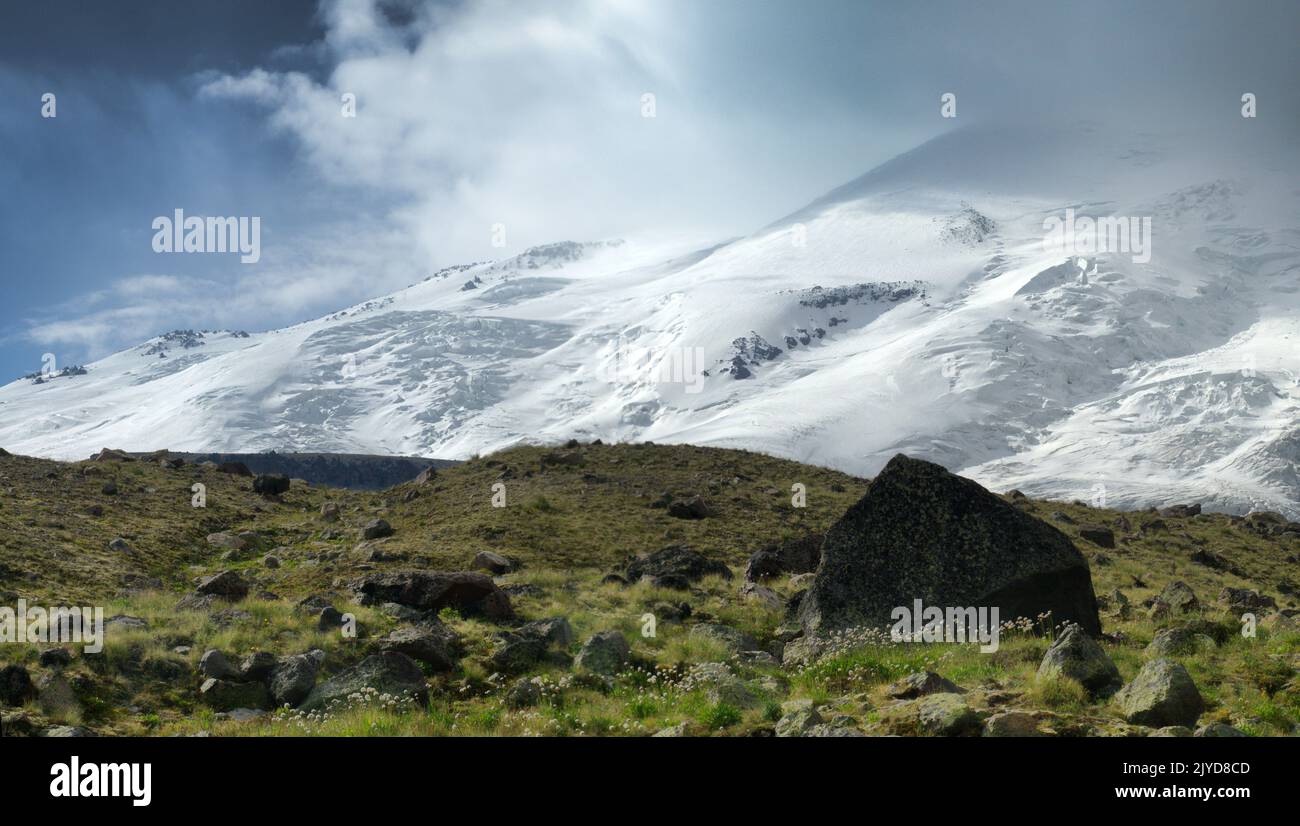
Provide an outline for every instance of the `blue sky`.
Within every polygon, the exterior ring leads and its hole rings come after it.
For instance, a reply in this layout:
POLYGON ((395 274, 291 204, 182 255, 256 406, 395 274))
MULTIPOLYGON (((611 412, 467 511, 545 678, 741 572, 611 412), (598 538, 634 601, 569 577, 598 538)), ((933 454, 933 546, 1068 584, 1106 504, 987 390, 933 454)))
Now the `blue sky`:
POLYGON ((85 362, 174 327, 262 329, 289 324, 404 286, 442 265, 515 253, 532 244, 679 229, 721 237, 755 229, 956 123, 1015 118, 1123 118, 1135 128, 1178 123, 1191 127, 1235 114, 1240 89, 1255 91, 1269 116, 1295 134, 1298 4, 1288 2, 916 3, 641 0, 523 2, 376 2, 372 0, 173 2, 46 2, 6 7, 0 47, 0 382, 40 368, 42 353, 54 353, 60 365, 85 362), (192 215, 259 216, 263 258, 254 266, 223 255, 162 255, 152 251, 152 220, 179 207, 192 215), (958 93, 958 120, 938 118, 940 94, 958 93), (489 227, 507 225, 508 248, 491 248, 489 227), (357 118, 341 117, 343 92, 357 94, 357 118), (41 118, 41 95, 57 95, 57 118, 41 118), (645 92, 656 95, 656 118, 640 117, 645 92))

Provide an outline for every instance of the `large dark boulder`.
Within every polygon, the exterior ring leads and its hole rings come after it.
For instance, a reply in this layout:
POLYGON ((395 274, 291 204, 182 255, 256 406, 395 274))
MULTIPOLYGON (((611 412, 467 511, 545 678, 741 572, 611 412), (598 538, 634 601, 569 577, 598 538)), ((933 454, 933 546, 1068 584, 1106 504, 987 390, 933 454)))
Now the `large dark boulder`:
POLYGON ((1055 528, 1019 510, 971 480, 954 475, 938 465, 896 455, 872 482, 864 496, 827 532, 817 573, 798 609, 803 630, 813 636, 859 626, 883 629, 892 625, 891 610, 921 600, 928 607, 999 607, 1001 622, 1050 612, 1053 623, 1073 622, 1093 637, 1101 635, 1098 611, 1087 562, 1067 537, 1055 528))
POLYGON ((446 607, 452 607, 465 616, 482 616, 492 619, 514 619, 514 612, 508 595, 497 586, 490 576, 476 572, 450 572, 407 571, 370 574, 351 584, 364 604, 395 603, 420 610, 437 612, 446 607))

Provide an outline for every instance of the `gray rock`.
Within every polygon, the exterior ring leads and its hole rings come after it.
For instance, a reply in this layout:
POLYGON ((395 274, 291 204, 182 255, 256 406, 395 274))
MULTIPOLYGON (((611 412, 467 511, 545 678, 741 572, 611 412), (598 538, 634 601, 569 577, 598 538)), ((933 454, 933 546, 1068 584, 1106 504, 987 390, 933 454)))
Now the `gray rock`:
POLYGON ((505 702, 508 707, 517 709, 530 707, 535 705, 540 701, 541 693, 539 686, 526 677, 521 677, 514 682, 506 693, 505 702))
POLYGON ((573 644, 575 637, 571 626, 566 617, 553 617, 530 622, 519 628, 514 633, 521 636, 539 639, 547 645, 564 649, 573 644))
POLYGON ((1165 726, 1151 732, 1148 736, 1153 737, 1189 737, 1193 736, 1193 731, 1185 726, 1165 726))
POLYGON ((1159 629, 1145 651, 1148 655, 1154 657, 1169 657, 1190 655, 1202 650, 1213 650, 1216 646, 1214 639, 1202 633, 1193 626, 1178 626, 1159 629))
POLYGON ((238 708, 262 709, 269 707, 270 699, 266 686, 260 683, 247 683, 208 678, 203 683, 200 689, 200 698, 203 703, 218 711, 228 711, 238 708))
POLYGON ((132 548, 130 545, 124 538, 119 537, 112 540, 109 544, 109 549, 115 552, 124 553, 132 553, 132 548))
POLYGON ((954 683, 931 671, 924 671, 911 674, 887 688, 887 695, 894 699, 913 699, 923 696, 939 693, 948 693, 963 694, 965 690, 954 683))
POLYGON ((630 582, 638 582, 644 575, 653 578, 675 577, 683 579, 687 582, 696 582, 705 576, 717 575, 729 580, 734 576, 725 564, 708 558, 687 546, 673 545, 634 560, 627 566, 626 579, 630 582))
POLYGON ((516 569, 515 563, 506 557, 491 551, 484 550, 476 554, 471 563, 472 568, 487 570, 495 575, 501 575, 512 572, 516 569))
POLYGON ((1014 709, 994 714, 985 721, 983 732, 984 737, 1033 737, 1044 736, 1032 714, 1014 709))
POLYGON ((464 616, 483 616, 491 619, 506 620, 513 619, 515 615, 508 596, 495 583, 490 576, 477 572, 446 572, 408 571, 371 574, 353 583, 352 587, 359 595, 364 604, 392 602, 425 611, 437 612, 446 607, 456 608, 464 616))
POLYGON ((240 679, 239 671, 231 664, 224 653, 216 649, 210 649, 202 655, 199 665, 199 670, 203 677, 220 680, 236 680, 240 679))
POLYGON ((362 662, 314 688, 300 707, 308 711, 324 708, 334 701, 345 702, 348 696, 368 688, 397 697, 414 697, 419 707, 424 707, 428 701, 427 687, 424 676, 416 663, 405 655, 393 652, 386 652, 367 657, 362 662))
POLYGON ((1178 725, 1192 727, 1204 709, 1204 703, 1194 682, 1182 665, 1170 659, 1160 658, 1146 663, 1133 680, 1116 695, 1116 699, 1129 723, 1157 728, 1178 725))
POLYGON ((210 546, 227 550, 240 551, 245 550, 248 546, 248 541, 242 536, 226 531, 221 532, 210 534, 206 537, 206 541, 210 546))
POLYGON ((775 726, 776 736, 781 737, 793 737, 804 736, 815 726, 823 722, 823 719, 816 709, 812 700, 791 700, 782 704, 782 716, 775 726))
POLYGON ((546 654, 546 644, 539 638, 512 636, 506 639, 489 660, 489 667, 496 672, 509 675, 520 673, 527 670, 537 663, 546 654))
POLYGON ((594 635, 585 642, 574 663, 576 669, 602 675, 613 675, 618 673, 628 661, 630 654, 629 646, 620 631, 604 631, 594 635))
POLYGON ((700 623, 690 629, 689 636, 693 639, 710 641, 721 645, 731 654, 738 654, 743 651, 756 651, 761 650, 761 646, 755 638, 739 630, 726 625, 714 623, 700 623))
POLYGON ((236 601, 244 599, 248 593, 248 585, 239 574, 233 571, 227 570, 215 575, 207 577, 201 580, 196 590, 200 595, 208 595, 236 601))
POLYGON ((981 730, 983 721, 980 715, 969 706, 962 695, 950 693, 937 693, 898 703, 883 710, 880 724, 890 733, 906 736, 918 735, 941 736, 960 736, 977 735, 981 730))
POLYGON ((1055 622, 1075 622, 1093 636, 1100 635, 1100 622, 1088 564, 1064 533, 1002 500, 973 481, 952 474, 938 465, 899 455, 894 457, 871 483, 866 493, 827 533, 822 549, 823 558, 812 584, 799 606, 799 619, 809 636, 860 627, 884 629, 893 624, 891 614, 896 605, 911 605, 918 594, 924 594, 926 604, 998 607, 1003 621, 1050 612, 1055 622))
POLYGON ((1167 604, 1173 613, 1190 613, 1199 610, 1200 604, 1195 594, 1187 584, 1181 581, 1172 581, 1159 594, 1158 599, 1167 604))
POLYGON ((1194 737, 1247 737, 1248 735, 1236 728, 1230 725, 1222 723, 1212 723, 1200 727, 1195 732, 1194 737))
POLYGON ((1063 677, 1077 681, 1093 696, 1109 696, 1121 687, 1122 679, 1118 669, 1099 644, 1077 625, 1070 625, 1056 638, 1041 661, 1036 677, 1041 680, 1063 677))
POLYGON ((386 520, 380 519, 374 519, 364 525, 362 529, 362 537, 366 540, 372 540, 392 536, 395 532, 391 525, 386 520))
POLYGON ((266 682, 278 663, 278 658, 270 652, 253 652, 246 656, 241 663, 239 670, 239 678, 246 681, 266 682))
POLYGON ((38 699, 39 705, 43 713, 50 717, 59 718, 69 716, 79 716, 82 712, 82 705, 69 681, 61 673, 52 673, 41 676, 37 681, 38 699))
POLYGON ((426 663, 436 672, 446 672, 454 670, 458 665, 460 641, 458 635, 440 623, 431 623, 420 627, 398 628, 379 640, 378 645, 380 650, 401 653, 415 660, 426 663))
POLYGON ((309 695, 314 687, 319 669, 325 658, 325 653, 317 648, 307 653, 281 658, 268 675, 267 684, 276 707, 286 706, 295 707, 309 695))

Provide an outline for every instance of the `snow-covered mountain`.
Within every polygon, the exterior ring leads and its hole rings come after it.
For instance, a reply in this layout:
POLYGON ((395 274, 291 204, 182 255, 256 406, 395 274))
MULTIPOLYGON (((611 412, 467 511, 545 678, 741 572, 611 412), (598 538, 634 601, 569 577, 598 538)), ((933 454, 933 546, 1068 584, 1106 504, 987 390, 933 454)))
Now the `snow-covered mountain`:
POLYGON ((103 447, 249 452, 269 449, 413 454, 455 459, 525 441, 595 438, 739 446, 870 475, 898 451, 930 459, 1000 490, 1016 487, 1035 496, 1105 500, 1120 507, 1195 501, 1223 510, 1276 509, 1300 519, 1300 199, 1295 150, 1252 138, 1246 122, 1232 139, 1122 135, 1085 125, 1058 130, 970 129, 951 132, 893 160, 749 237, 713 243, 647 239, 547 245, 501 261, 450 268, 403 290, 313 321, 265 333, 172 333, 87 366, 86 374, 19 380, 0 389, 0 445, 18 453, 80 459, 103 447), (1129 248, 1095 252, 1045 245, 1045 221, 1064 218, 1133 217, 1129 248), (1149 261, 1137 248, 1143 218, 1150 218, 1149 261))

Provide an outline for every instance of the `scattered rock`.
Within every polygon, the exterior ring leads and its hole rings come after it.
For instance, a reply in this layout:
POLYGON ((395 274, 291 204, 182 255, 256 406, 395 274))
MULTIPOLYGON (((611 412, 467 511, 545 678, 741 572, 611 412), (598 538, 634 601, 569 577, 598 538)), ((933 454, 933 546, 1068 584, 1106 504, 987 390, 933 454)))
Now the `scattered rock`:
POLYGON ((659 580, 669 577, 677 577, 688 582, 696 582, 705 576, 717 575, 729 580, 734 576, 731 571, 725 564, 708 558, 688 546, 674 545, 636 559, 628 565, 626 579, 630 582, 636 582, 647 576, 659 580))
POLYGON ((234 601, 242 600, 248 595, 248 585, 239 574, 230 570, 228 570, 201 580, 196 590, 199 594, 219 597, 234 601))
POLYGON ((456 608, 463 616, 481 615, 491 619, 504 620, 513 619, 515 615, 508 596, 495 584, 490 576, 476 572, 441 572, 409 571, 371 574, 353 583, 352 588, 359 594, 363 604, 392 602, 426 611, 437 612, 446 607, 456 608))
POLYGON ((1122 686, 1122 679, 1117 667, 1097 642, 1077 625, 1069 625, 1051 644, 1041 662, 1036 677, 1041 680, 1062 677, 1076 680, 1094 697, 1111 695, 1122 686))
POLYGON ((362 536, 364 540, 371 540, 383 538, 393 535, 395 531, 387 521, 382 519, 374 519, 364 525, 362 531, 362 536))
POLYGON ((82 705, 68 680, 58 672, 44 675, 37 681, 38 701, 43 714, 53 718, 78 717, 82 712, 82 705))
POLYGON ((394 697, 414 697, 417 704, 422 708, 428 703, 428 695, 424 675, 412 659, 402 654, 394 652, 385 652, 367 657, 362 662, 314 688, 300 707, 308 711, 324 708, 335 700, 346 702, 348 696, 366 689, 373 689, 381 694, 388 694, 394 697))
POLYGON ((516 563, 506 557, 491 551, 481 551, 475 555, 471 564, 472 568, 486 570, 495 575, 503 575, 514 571, 517 567, 516 563))
POLYGON ((738 594, 743 598, 757 603, 772 610, 778 610, 782 608, 784 602, 778 594, 771 589, 751 581, 743 584, 738 594))
POLYGON ((530 637, 511 636, 506 638, 501 646, 490 658, 489 667, 494 671, 508 675, 520 673, 527 670, 537 663, 546 654, 546 645, 542 640, 530 637))
POLYGON ((902 736, 919 735, 942 736, 970 736, 979 734, 983 722, 980 715, 969 706, 962 695, 950 693, 937 693, 898 703, 882 711, 881 724, 886 731, 902 736))
POLYGON ((630 649, 621 632, 611 630, 595 634, 585 642, 574 663, 575 668, 593 673, 611 676, 618 673, 629 659, 630 649))
POLYGON ((701 497, 697 495, 687 500, 678 500, 669 504, 667 508, 667 514, 673 518, 692 520, 704 519, 713 515, 713 511, 701 497))
POLYGON ((1116 699, 1129 723, 1157 728, 1174 725, 1193 726, 1204 709, 1204 703, 1193 680, 1181 664, 1166 658, 1160 658, 1146 663, 1133 680, 1116 695, 1116 699))
POLYGON ((340 510, 338 505, 334 503, 323 503, 320 509, 320 517, 322 521, 329 522, 337 522, 340 516, 340 510))
POLYGON ((1277 608, 1277 602, 1272 598, 1254 590, 1224 587, 1218 597, 1218 601, 1227 606, 1229 610, 1236 614, 1247 613, 1263 614, 1267 610, 1277 608))
POLYGON ((1192 730, 1185 726, 1164 726, 1152 732, 1147 736, 1154 737, 1189 737, 1193 736, 1192 730))
POLYGON ((11 664, 0 669, 0 702, 12 706, 21 706, 28 700, 36 697, 36 689, 31 680, 27 669, 17 664, 11 664))
POLYGON ((130 545, 125 539, 119 537, 112 540, 108 546, 111 551, 122 553, 132 553, 132 548, 130 545))
POLYGON ((1152 641, 1146 648, 1146 653, 1153 657, 1170 657, 1190 655, 1202 650, 1213 650, 1217 645, 1213 638, 1201 632, 1196 626, 1186 625, 1161 629, 1156 632, 1152 641))
POLYGON ((71 663, 71 655, 67 648, 57 647, 43 650, 40 654, 39 659, 39 663, 42 667, 53 668, 60 668, 65 667, 71 663))
POLYGON ((1016 709, 994 714, 985 721, 983 732, 984 737, 1037 737, 1043 735, 1033 715, 1016 709))
POLYGON ((253 491, 265 497, 276 496, 290 491, 290 480, 287 476, 272 474, 259 474, 253 480, 253 491))
POLYGON ((242 661, 239 670, 239 678, 245 681, 267 682, 279 661, 275 655, 269 652, 251 652, 242 661))
POLYGON ((693 639, 699 639, 708 640, 723 646, 729 654, 738 654, 743 651, 756 651, 761 649, 760 644, 751 636, 739 630, 726 625, 713 623, 702 623, 694 626, 690 629, 689 636, 693 639))
POLYGON ((817 725, 823 722, 823 718, 817 711, 812 700, 798 700, 788 701, 782 704, 782 716, 776 724, 775 731, 777 737, 793 737, 804 736, 817 725))
POLYGON ((1103 548, 1115 548, 1115 539, 1113 531, 1108 527, 1093 525, 1080 527, 1078 532, 1081 538, 1085 539, 1103 548))
POLYGON ((460 637, 439 622, 417 627, 397 628, 378 641, 379 650, 401 653, 415 660, 426 663, 436 672, 448 672, 457 668, 460 645, 460 637))
POLYGON ((236 680, 240 678, 239 672, 229 661, 222 651, 215 649, 210 649, 202 655, 199 665, 199 670, 203 677, 220 680, 236 680))
POLYGON ((1169 583, 1160 593, 1158 599, 1167 604, 1172 612, 1179 613, 1191 613, 1199 610, 1200 606, 1199 601, 1190 587, 1180 580, 1169 583))
POLYGON ((1222 723, 1212 723, 1203 726, 1197 729, 1193 736, 1198 737, 1247 737, 1248 735, 1236 728, 1230 725, 1222 723))
POLYGON ((249 544, 246 538, 242 535, 238 535, 228 532, 220 532, 211 534, 206 537, 206 541, 210 546, 229 550, 240 551, 245 550, 249 544))
POLYGON ((266 686, 260 683, 250 682, 237 682, 212 678, 207 678, 200 688, 200 698, 203 703, 218 711, 228 711, 238 708, 263 709, 269 707, 270 699, 266 686))
POLYGON ((295 707, 307 697, 313 689, 319 669, 325 658, 325 653, 318 648, 309 652, 279 659, 267 678, 267 683, 271 696, 278 707, 286 706, 295 707))
POLYGON ((512 684, 505 694, 505 703, 507 707, 517 709, 530 707, 536 705, 541 699, 541 688, 528 677, 521 677, 512 684))
POLYGON ((936 693, 948 693, 963 694, 965 690, 935 672, 927 671, 911 674, 887 688, 887 695, 894 699, 908 700, 936 693))

